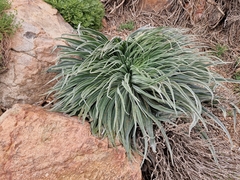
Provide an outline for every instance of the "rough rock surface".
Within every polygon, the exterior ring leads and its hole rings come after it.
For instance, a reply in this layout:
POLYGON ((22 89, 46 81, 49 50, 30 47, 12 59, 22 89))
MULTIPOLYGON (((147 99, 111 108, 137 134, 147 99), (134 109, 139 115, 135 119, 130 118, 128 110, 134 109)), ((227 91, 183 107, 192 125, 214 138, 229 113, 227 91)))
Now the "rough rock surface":
POLYGON ((134 162, 129 162, 125 155, 125 150, 120 146, 117 148, 109 148, 106 140, 100 140, 91 135, 89 125, 87 122, 83 124, 77 118, 65 116, 61 114, 47 111, 39 107, 21 104, 17 104, 0 116, 0 179, 3 180, 7 179, 20 180, 81 180, 141 180, 141 172, 140 168, 141 158, 136 158, 134 162))
POLYGON ((9 107, 16 103, 26 103, 31 104, 43 101, 42 93, 45 93, 49 86, 44 85, 51 79, 50 75, 46 73, 47 68, 55 63, 57 52, 52 53, 52 51, 56 45, 62 43, 54 38, 60 37, 64 33, 70 33, 73 31, 70 25, 65 22, 62 17, 58 14, 56 9, 53 8, 42 0, 13 0, 12 3, 11 11, 16 12, 16 19, 20 24, 21 26, 15 35, 11 38, 11 47, 8 71, 0 76, 0 106, 9 107))

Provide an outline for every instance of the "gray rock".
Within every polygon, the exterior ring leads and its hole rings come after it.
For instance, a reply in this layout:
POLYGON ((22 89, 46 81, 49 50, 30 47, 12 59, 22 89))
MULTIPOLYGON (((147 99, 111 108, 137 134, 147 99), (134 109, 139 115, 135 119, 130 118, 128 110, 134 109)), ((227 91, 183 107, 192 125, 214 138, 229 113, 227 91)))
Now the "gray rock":
POLYGON ((71 33, 73 30, 71 26, 65 22, 63 18, 58 14, 56 9, 54 9, 48 4, 41 0, 28 1, 26 0, 13 0, 11 10, 9 10, 14 12, 17 11, 16 16, 18 22, 20 22, 21 26, 11 40, 11 47, 8 71, 0 75, 0 106, 9 107, 16 103, 40 104, 44 99, 43 95, 49 88, 53 84, 45 85, 52 77, 52 75, 46 73, 47 68, 55 63, 57 55, 57 51, 53 52, 52 51, 57 44, 64 43, 55 39, 65 33, 71 33))

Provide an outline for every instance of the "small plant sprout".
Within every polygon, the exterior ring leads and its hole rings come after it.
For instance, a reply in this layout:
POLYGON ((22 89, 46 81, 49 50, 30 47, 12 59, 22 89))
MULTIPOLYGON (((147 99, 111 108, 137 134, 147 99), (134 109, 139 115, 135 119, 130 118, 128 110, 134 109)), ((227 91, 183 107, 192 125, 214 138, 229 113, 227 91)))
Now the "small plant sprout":
POLYGON ((133 30, 135 25, 134 21, 128 21, 125 23, 120 24, 119 29, 120 30, 129 30, 129 31, 133 30))
POLYGON ((217 44, 215 48, 215 55, 220 58, 223 57, 223 56, 228 49, 227 46, 219 44, 217 44))

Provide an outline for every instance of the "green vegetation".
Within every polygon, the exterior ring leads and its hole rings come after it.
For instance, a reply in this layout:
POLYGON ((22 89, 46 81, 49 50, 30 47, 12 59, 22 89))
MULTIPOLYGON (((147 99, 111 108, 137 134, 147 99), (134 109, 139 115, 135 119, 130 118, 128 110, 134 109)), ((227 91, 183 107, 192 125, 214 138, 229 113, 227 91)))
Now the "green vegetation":
POLYGON ((129 21, 125 23, 124 23, 119 26, 119 30, 129 30, 129 31, 133 30, 135 25, 134 22, 135 21, 129 21))
POLYGON ((15 19, 15 15, 11 13, 6 13, 5 9, 6 10, 9 9, 11 5, 8 0, 1 0, 0 3, 0 72, 1 72, 5 65, 3 62, 4 60, 4 56, 3 58, 4 51, 6 51, 8 47, 4 46, 3 47, 3 42, 10 36, 14 34, 17 29, 19 25, 14 23, 15 19))
POLYGON ((18 27, 18 25, 14 24, 15 19, 15 15, 11 13, 6 13, 5 10, 9 9, 11 5, 10 4, 8 1, 9 0, 1 0, 0 3, 0 40, 2 40, 5 35, 9 36, 14 34, 16 30, 18 27))
POLYGON ((198 51, 201 47, 192 36, 184 34, 183 30, 171 28, 160 28, 143 27, 137 30, 128 36, 126 40, 116 37, 110 40, 101 33, 87 28, 78 28, 78 35, 67 35, 62 37, 69 45, 67 46, 61 45, 61 54, 56 65, 51 67, 48 72, 58 73, 53 80, 57 80, 56 84, 49 92, 49 94, 54 93, 55 99, 54 110, 73 115, 78 115, 84 118, 88 118, 91 124, 91 129, 93 133, 99 136, 106 135, 114 146, 116 138, 120 140, 131 158, 132 151, 137 150, 136 140, 137 134, 141 134, 143 138, 144 150, 144 158, 146 158, 148 153, 148 147, 149 145, 154 153, 156 151, 155 132, 155 127, 159 128, 169 153, 172 160, 172 149, 164 125, 168 123, 178 126, 175 119, 182 117, 190 121, 189 132, 196 126, 204 131, 210 120, 223 129, 231 143, 231 139, 228 131, 223 124, 208 108, 214 102, 220 101, 212 90, 221 83, 228 80, 215 73, 210 71, 208 67, 225 63, 210 58, 206 53, 198 51))
POLYGON ((44 1, 50 4, 59 11, 59 12, 67 22, 75 28, 77 28, 79 23, 84 27, 86 27, 96 29, 100 29, 103 16, 104 16, 104 7, 100 0, 46 0, 44 1))
POLYGON ((11 6, 9 2, 10 1, 5 0, 1 0, 0 3, 0 11, 2 14, 5 10, 10 8, 11 6))
POLYGON ((4 35, 13 35, 15 32, 18 26, 14 25, 15 14, 14 16, 14 14, 10 14, 2 13, 0 17, 0 40, 2 40, 4 35))
POLYGON ((227 46, 219 44, 218 43, 215 47, 215 55, 220 58, 223 57, 223 56, 226 52, 228 50, 227 46))
POLYGON ((234 75, 234 77, 236 80, 240 80, 240 72, 236 72, 234 75))

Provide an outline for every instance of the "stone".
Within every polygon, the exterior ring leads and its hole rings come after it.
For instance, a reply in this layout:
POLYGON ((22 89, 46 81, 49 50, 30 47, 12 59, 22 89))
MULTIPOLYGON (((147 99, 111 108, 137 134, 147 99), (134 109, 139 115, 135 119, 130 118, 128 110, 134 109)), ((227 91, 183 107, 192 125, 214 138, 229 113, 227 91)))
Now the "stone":
POLYGON ((29 180, 103 180, 141 180, 141 171, 140 166, 142 159, 137 155, 133 161, 129 161, 126 155, 124 148, 120 145, 116 148, 109 147, 108 143, 106 139, 101 140, 91 135, 88 121, 84 123, 76 117, 71 117, 58 113, 48 111, 38 106, 23 104, 17 104, 5 112, 0 118, 0 179, 29 180))
POLYGON ((56 45, 64 43, 61 41, 55 39, 66 33, 72 33, 73 31, 72 27, 67 23, 64 20, 56 10, 42 0, 13 0, 11 3, 11 7, 10 11, 16 14, 16 21, 20 23, 20 27, 16 33, 11 39, 10 53, 9 58, 8 71, 0 75, 0 106, 8 108, 16 103, 41 104, 44 100, 43 94, 47 91, 52 84, 45 85, 52 79, 53 75, 47 74, 46 71, 51 65, 55 64, 58 51, 52 52, 52 51, 56 45))

